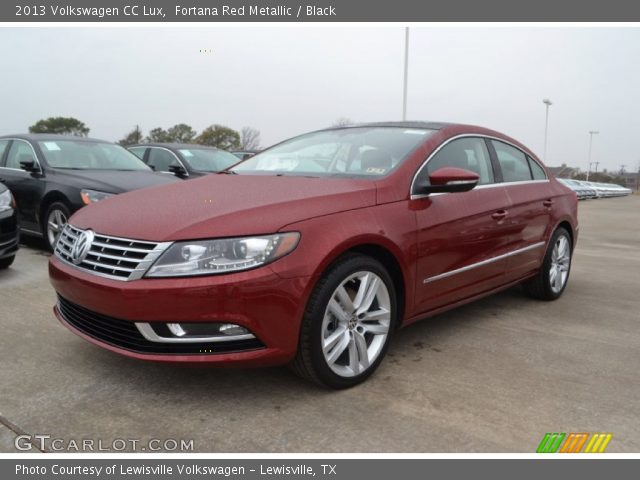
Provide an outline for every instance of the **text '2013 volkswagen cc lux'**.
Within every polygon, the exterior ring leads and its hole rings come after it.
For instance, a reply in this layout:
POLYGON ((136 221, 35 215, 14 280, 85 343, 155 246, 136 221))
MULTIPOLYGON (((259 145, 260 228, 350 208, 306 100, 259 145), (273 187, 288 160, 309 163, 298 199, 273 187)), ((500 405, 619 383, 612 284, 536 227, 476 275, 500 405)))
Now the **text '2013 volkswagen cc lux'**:
POLYGON ((90 342, 129 357, 159 361, 252 366, 290 364, 298 374, 333 389, 352 386, 364 380, 380 365, 396 328, 521 282, 532 296, 550 301, 559 297, 566 286, 578 231, 576 195, 555 180, 530 150, 504 134, 478 127, 453 124, 413 122, 369 124, 318 131, 285 141, 217 175, 126 194, 91 205, 75 214, 59 239, 50 264, 50 277, 59 299, 54 311, 64 325, 90 342))

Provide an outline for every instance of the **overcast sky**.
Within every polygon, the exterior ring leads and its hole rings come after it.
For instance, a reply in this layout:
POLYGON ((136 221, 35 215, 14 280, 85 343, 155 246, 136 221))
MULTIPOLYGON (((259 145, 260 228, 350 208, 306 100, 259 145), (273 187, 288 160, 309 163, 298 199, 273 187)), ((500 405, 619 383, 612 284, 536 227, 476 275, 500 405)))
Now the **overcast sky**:
MULTIPOLYGON (((0 84, 0 134, 23 132, 38 119, 51 116, 74 116, 88 124, 93 137, 116 141, 138 124, 145 132, 159 126, 166 128, 183 121, 198 130, 216 122, 238 129, 248 125, 261 130, 262 147, 303 132, 331 125, 339 116, 358 121, 401 120, 404 47, 404 27, 320 27, 131 28, 0 28, 0 51, 3 63, 0 84)), ((601 131, 594 139, 593 160, 601 161, 600 168, 617 169, 625 163, 628 170, 637 169, 640 161, 639 133, 640 127, 640 28, 417 28, 411 28, 409 74, 408 119, 437 120, 478 124, 510 134, 543 156, 545 108, 542 98, 551 98, 547 164, 587 167, 589 130, 601 131)))

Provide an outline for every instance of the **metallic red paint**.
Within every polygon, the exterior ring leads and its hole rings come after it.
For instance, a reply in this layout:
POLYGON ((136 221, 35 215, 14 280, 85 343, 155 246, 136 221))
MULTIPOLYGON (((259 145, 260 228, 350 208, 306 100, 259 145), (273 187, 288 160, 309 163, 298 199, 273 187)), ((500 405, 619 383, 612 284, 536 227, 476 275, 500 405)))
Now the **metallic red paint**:
POLYGON ((475 134, 497 138, 515 144, 536 160, 537 156, 516 141, 497 132, 478 127, 451 124, 437 131, 388 176, 375 180, 237 175, 212 175, 187 182, 127 193, 82 209, 69 220, 74 226, 113 236, 153 241, 187 240, 299 231, 302 237, 296 250, 271 264, 245 272, 201 277, 139 280, 128 282, 113 281, 78 270, 52 257, 50 264, 51 281, 56 291, 70 301, 100 313, 130 321, 167 322, 229 321, 248 327, 267 347, 262 350, 231 354, 174 356, 139 354, 106 345, 61 322, 88 340, 124 355, 151 360, 253 365, 285 364, 295 356, 303 312, 312 289, 328 265, 350 249, 386 251, 400 274, 397 280, 404 294, 403 325, 504 288, 535 274, 541 263, 547 242, 555 228, 564 221, 577 239, 577 201, 575 195, 549 175, 549 180, 516 184, 501 183, 465 192, 410 199, 409 191, 415 172, 440 144, 461 134, 475 134), (429 280, 472 264, 482 265, 465 273, 433 281, 429 280), (482 266, 484 260, 502 256, 506 258, 482 266), (504 256, 511 251, 530 248, 517 256, 504 256))

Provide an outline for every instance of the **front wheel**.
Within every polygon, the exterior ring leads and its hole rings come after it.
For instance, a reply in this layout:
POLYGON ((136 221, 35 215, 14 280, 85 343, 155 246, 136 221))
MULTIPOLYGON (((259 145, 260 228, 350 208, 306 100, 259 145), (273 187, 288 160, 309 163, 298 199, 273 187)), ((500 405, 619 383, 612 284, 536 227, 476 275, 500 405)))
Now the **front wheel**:
POLYGON ((530 296, 544 300, 555 300, 561 296, 567 284, 570 272, 573 248, 571 238, 568 231, 564 228, 560 227, 554 232, 549 243, 543 262, 542 266, 538 274, 524 284, 525 289, 530 296))
POLYGON ((64 203, 58 202, 53 202, 47 209, 44 217, 45 221, 43 225, 43 234, 47 247, 51 251, 53 251, 58 238, 65 226, 70 216, 70 210, 64 203))
POLYGON ((398 310, 396 294, 392 279, 383 265, 373 258, 358 254, 345 257, 330 267, 317 284, 307 305, 302 325, 297 356, 291 366, 296 373, 321 385, 332 388, 347 388, 361 383, 372 374, 382 361, 394 330, 398 310))

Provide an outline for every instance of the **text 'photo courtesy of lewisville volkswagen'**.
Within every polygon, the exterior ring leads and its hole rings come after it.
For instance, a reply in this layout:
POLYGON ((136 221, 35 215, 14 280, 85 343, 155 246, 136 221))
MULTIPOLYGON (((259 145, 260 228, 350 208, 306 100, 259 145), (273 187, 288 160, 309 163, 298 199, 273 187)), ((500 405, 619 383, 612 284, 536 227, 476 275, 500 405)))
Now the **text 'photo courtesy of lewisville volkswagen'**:
POLYGON ((397 328, 522 282, 535 298, 554 301, 562 294, 569 277, 572 254, 578 236, 577 195, 550 175, 535 154, 514 139, 482 127, 430 122, 371 123, 323 130, 289 139, 217 174, 103 200, 76 212, 59 236, 50 265, 51 282, 59 297, 54 313, 71 331, 106 349, 134 358, 159 361, 254 366, 289 364, 298 375, 333 389, 353 386, 367 379, 381 363, 397 328))

